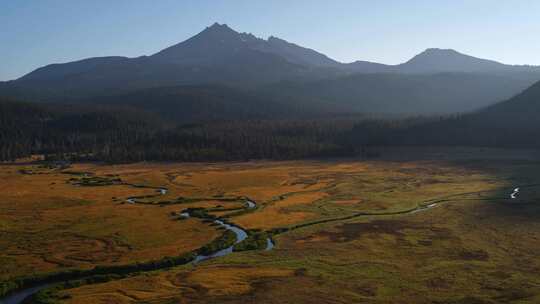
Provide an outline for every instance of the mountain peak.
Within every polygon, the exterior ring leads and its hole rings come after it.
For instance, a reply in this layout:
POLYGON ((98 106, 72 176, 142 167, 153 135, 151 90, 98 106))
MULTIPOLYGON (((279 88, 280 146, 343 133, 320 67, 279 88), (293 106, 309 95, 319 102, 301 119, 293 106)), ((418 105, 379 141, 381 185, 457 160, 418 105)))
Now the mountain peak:
POLYGON ((452 49, 434 48, 428 48, 423 52, 426 53, 460 53, 456 51, 457 50, 452 49))
POLYGON ((200 33, 228 33, 239 34, 231 28, 226 24, 220 24, 216 22, 210 26, 206 27, 207 28, 200 33))
POLYGON ((482 72, 499 70, 505 66, 497 62, 478 58, 461 53, 453 49, 429 48, 399 66, 406 72, 419 73, 452 72, 482 72))
POLYGON ((207 27, 207 29, 230 29, 230 27, 226 24, 225 23, 221 24, 217 22, 214 23, 210 26, 207 27))
POLYGON ((432 48, 431 48, 429 48, 424 51, 417 56, 441 56, 445 57, 446 56, 467 56, 453 49, 432 48))
POLYGON ((163 50, 151 56, 153 59, 158 60, 178 63, 179 64, 188 64, 192 65, 199 64, 206 64, 213 61, 217 58, 224 54, 229 54, 237 50, 242 47, 242 35, 229 27, 227 24, 220 24, 216 22, 196 35, 184 41, 163 50))

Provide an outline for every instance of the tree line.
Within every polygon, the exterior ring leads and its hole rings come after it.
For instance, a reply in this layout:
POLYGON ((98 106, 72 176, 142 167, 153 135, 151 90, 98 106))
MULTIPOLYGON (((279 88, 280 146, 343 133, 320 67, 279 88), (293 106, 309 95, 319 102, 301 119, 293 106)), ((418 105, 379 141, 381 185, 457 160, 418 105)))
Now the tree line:
POLYGON ((44 155, 46 159, 55 160, 60 159, 117 162, 156 161, 238 161, 254 159, 270 159, 279 160, 328 157, 374 156, 378 154, 376 147, 414 145, 509 147, 530 148, 540 148, 540 122, 534 117, 526 120, 521 116, 509 120, 503 115, 482 115, 478 113, 440 117, 418 117, 403 119, 371 119, 355 116, 338 116, 290 118, 244 119, 223 120, 188 124, 164 122, 151 113, 129 107, 66 105, 49 105, 26 103, 8 100, 0 100, 0 161, 9 161, 37 154, 44 155))
POLYGON ((246 160, 251 159, 293 159, 311 157, 327 157, 351 155, 355 153, 355 148, 347 144, 345 134, 355 126, 351 118, 320 119, 308 119, 224 120, 199 124, 183 124, 175 126, 164 124, 142 111, 122 109, 103 106, 96 108, 47 106, 3 100, 0 104, 0 161, 10 161, 35 154, 42 154, 48 159, 94 160, 116 162, 126 162, 150 160, 202 161, 246 160))

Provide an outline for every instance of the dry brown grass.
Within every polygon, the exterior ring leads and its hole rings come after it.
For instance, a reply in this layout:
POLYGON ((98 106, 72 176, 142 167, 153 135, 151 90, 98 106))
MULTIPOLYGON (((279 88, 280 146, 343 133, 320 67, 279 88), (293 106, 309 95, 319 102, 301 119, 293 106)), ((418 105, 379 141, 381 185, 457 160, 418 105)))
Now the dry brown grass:
POLYGON ((231 195, 247 189, 256 189, 261 209, 231 219, 247 227, 267 228, 345 215, 360 211, 387 212, 406 209, 431 199, 458 193, 482 191, 495 191, 484 195, 466 195, 424 212, 404 215, 362 217, 307 227, 276 236, 277 247, 269 252, 259 251, 237 253, 193 267, 185 266, 162 272, 65 291, 71 298, 69 303, 88 303, 93 300, 103 303, 393 303, 445 304, 468 303, 538 303, 540 299, 540 263, 536 254, 540 250, 538 197, 527 197, 524 190, 522 201, 514 202, 494 199, 485 201, 485 197, 507 197, 508 193, 495 190, 521 183, 537 182, 538 161, 507 160, 472 161, 402 160, 358 162, 306 162, 264 163, 270 173, 268 190, 252 179, 265 174, 261 163, 214 165, 174 178, 175 183, 181 179, 191 191, 213 195, 216 191, 231 195), (296 213, 305 213, 307 217, 297 217, 296 213), (222 183, 229 175, 235 177, 222 183))
POLYGON ((207 298, 222 297, 228 297, 248 294, 254 290, 257 283, 268 279, 289 277, 294 275, 294 271, 267 267, 237 267, 215 266, 204 266, 196 269, 186 270, 179 270, 168 273, 153 274, 120 280, 113 282, 72 289, 69 293, 71 300, 65 301, 70 304, 105 303, 131 303, 145 301, 158 302, 173 301, 182 299, 188 299, 194 296, 198 296, 198 292, 205 292, 207 298))
POLYGON ((296 195, 277 201, 265 206, 258 212, 248 214, 235 218, 235 222, 247 228, 253 229, 254 228, 267 230, 273 228, 286 226, 301 222, 318 216, 314 212, 294 211, 289 211, 288 208, 293 207, 297 207, 309 204, 323 198, 328 195, 321 192, 315 192, 313 193, 309 193, 296 195))
MULTIPOLYGON (((244 227, 268 229, 292 225, 321 218, 340 216, 363 210, 393 210, 412 206, 420 200, 453 192, 465 191, 498 186, 479 172, 432 162, 311 162, 257 162, 226 164, 201 164, 147 163, 109 166, 93 164, 76 164, 67 171, 90 172, 98 176, 115 176, 128 183, 169 188, 168 194, 148 201, 170 201, 180 198, 210 198, 206 201, 162 207, 147 205, 122 204, 127 197, 154 194, 156 190, 119 185, 92 187, 77 187, 65 181, 72 177, 58 171, 30 166, 0 166, 0 228, 4 236, 0 243, 5 250, 0 255, 4 277, 69 268, 87 268, 97 264, 126 263, 176 255, 198 248, 217 236, 217 231, 197 220, 173 221, 169 215, 188 207, 216 207, 233 208, 242 206, 242 202, 222 202, 210 199, 217 196, 228 197, 247 196, 256 201, 259 207, 256 211, 231 219, 244 227), (37 174, 30 175, 18 173, 25 168, 37 174)), ((222 217, 230 212, 213 212, 222 217)))
MULTIPOLYGON (((191 206, 215 206, 216 202, 199 203, 191 205, 162 207, 126 204, 122 203, 128 196, 153 194, 155 190, 134 188, 127 186, 77 187, 65 182, 72 176, 49 170, 41 170, 43 174, 28 175, 20 174, 17 166, 1 166, 0 171, 0 222, 1 232, 0 246, 2 250, 0 257, 1 278, 71 268, 86 268, 101 264, 119 264, 156 259, 166 256, 174 256, 191 251, 209 242, 220 234, 215 229, 194 219, 175 221, 170 217, 170 213, 191 206)), ((81 170, 95 172, 100 166, 85 165, 72 167, 70 171, 81 170)))

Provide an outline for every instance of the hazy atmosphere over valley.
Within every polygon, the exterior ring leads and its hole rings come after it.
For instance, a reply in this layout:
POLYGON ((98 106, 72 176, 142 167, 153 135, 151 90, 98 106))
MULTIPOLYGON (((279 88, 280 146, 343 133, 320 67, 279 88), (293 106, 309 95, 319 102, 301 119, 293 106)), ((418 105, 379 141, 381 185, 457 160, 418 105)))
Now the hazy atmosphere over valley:
POLYGON ((474 1, 234 1, 230 0, 202 1, 70 1, 62 0, 22 1, 8 0, 0 3, 0 148, 0 304, 35 304, 310 303, 390 303, 477 304, 540 303, 540 78, 539 2, 526 0, 512 2, 474 1))

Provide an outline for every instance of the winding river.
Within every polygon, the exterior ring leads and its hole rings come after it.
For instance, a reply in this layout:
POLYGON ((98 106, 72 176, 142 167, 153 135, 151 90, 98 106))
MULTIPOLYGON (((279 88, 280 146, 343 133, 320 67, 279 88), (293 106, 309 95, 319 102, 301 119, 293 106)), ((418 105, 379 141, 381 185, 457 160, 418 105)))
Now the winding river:
MULTIPOLYGON (((235 245, 239 243, 247 238, 247 232, 242 229, 233 225, 227 224, 220 220, 216 220, 213 222, 235 233, 236 237, 235 245)), ((196 256, 193 262, 195 264, 199 263, 206 260, 227 255, 233 253, 233 246, 229 247, 221 250, 209 255, 200 255, 196 256)))
MULTIPOLYGON (((62 281, 58 281, 39 285, 23 289, 9 295, 0 300, 0 304, 21 304, 27 298, 41 290, 46 288, 56 283, 64 282, 62 281)), ((222 219, 218 219, 213 222, 235 233, 236 237, 235 245, 247 238, 247 232, 240 227, 226 223, 222 219)), ((209 255, 199 255, 191 262, 195 265, 201 262, 211 259, 228 255, 232 253, 234 245, 209 255)), ((398 214, 411 214, 428 210, 438 206, 440 204, 446 200, 433 201, 427 201, 413 209, 405 212, 395 213, 398 214)), ((246 209, 253 209, 257 207, 256 203, 249 199, 246 199, 246 209)), ((169 189, 164 188, 154 188, 159 193, 155 196, 165 195, 169 189)), ((520 192, 520 188, 515 188, 510 195, 510 199, 515 199, 520 192)), ((267 245, 265 249, 267 251, 273 249, 274 244, 270 238, 267 238, 267 245)), ((137 204, 137 197, 130 197, 125 201, 131 204, 137 204)), ((186 218, 192 217, 189 213, 185 212, 179 215, 186 218)), ((368 216, 389 215, 387 214, 357 214, 368 216)), ((322 221, 319 223, 329 222, 331 221, 322 221)), ((335 219, 339 221, 343 219, 335 219)), ((152 197, 151 195, 146 198, 152 197)))
MULTIPOLYGON (((56 283, 64 282, 62 281, 58 281, 39 285, 18 291, 0 300, 0 304, 18 304, 23 303, 24 300, 38 292, 56 283)), ((249 234, 243 229, 234 225, 225 223, 223 220, 218 219, 213 222, 235 233, 236 237, 235 245, 245 240, 249 234)), ((192 262, 195 265, 206 260, 207 260, 232 254, 234 245, 209 255, 197 255, 192 262)), ((245 205, 245 209, 254 209, 257 207, 256 203, 251 200, 247 199, 245 205)), ((267 246, 264 250, 268 251, 274 247, 274 244, 270 238, 267 238, 267 246)), ((159 188, 155 191, 159 192, 156 196, 164 195, 167 194, 168 189, 164 188, 159 188)), ((125 201, 131 204, 137 204, 137 197, 130 197, 125 201)), ((191 217, 190 213, 184 212, 179 215, 185 218, 191 217)))

